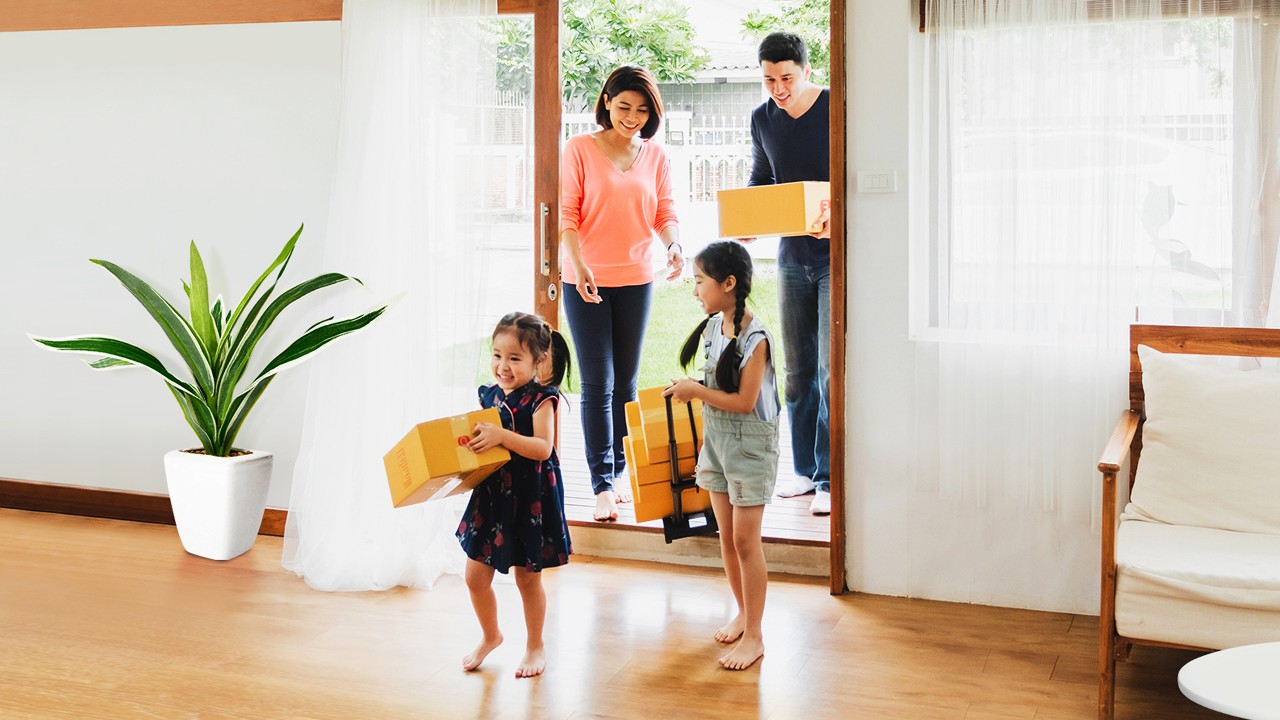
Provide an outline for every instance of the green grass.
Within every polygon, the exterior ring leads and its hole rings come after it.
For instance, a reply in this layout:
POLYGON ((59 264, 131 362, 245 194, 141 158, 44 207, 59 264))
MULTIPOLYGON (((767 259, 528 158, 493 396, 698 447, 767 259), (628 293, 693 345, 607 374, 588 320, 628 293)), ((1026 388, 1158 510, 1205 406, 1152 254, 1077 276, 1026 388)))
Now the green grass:
MULTIPOLYGON (((704 317, 693 295, 693 282, 690 277, 677 282, 659 282, 655 290, 643 347, 638 383, 639 388, 669 385, 673 378, 692 376, 701 379, 696 369, 701 365, 701 356, 695 358, 688 372, 678 366, 679 349, 704 317)), ((747 304, 752 314, 760 318, 774 336, 775 345, 772 349, 778 377, 780 397, 782 390, 784 359, 781 345, 777 285, 776 262, 757 259, 754 264, 753 290, 747 304)), ((569 381, 562 389, 573 394, 581 391, 581 382, 577 366, 577 356, 562 307, 560 311, 561 329, 570 348, 575 365, 569 381)), ((483 385, 493 382, 489 364, 490 343, 487 336, 482 344, 477 384, 483 385)))

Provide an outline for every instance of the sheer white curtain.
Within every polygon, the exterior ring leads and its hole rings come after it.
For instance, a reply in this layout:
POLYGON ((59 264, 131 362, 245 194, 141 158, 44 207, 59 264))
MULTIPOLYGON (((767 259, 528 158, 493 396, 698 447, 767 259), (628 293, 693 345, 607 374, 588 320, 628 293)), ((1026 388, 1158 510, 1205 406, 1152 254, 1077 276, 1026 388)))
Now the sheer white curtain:
POLYGON ((1189 324, 1259 324, 1265 320, 1274 267, 1276 225, 1265 218, 1275 207, 1273 155, 1274 41, 1249 2, 1229 3, 1232 15, 1212 16, 1208 3, 1192 2, 1178 8, 1161 0, 938 0, 930 4, 924 47, 926 85, 920 98, 924 179, 913 201, 930 213, 913 238, 912 333, 918 340, 918 487, 976 505, 1001 504, 1089 523, 1096 503, 1093 464, 1127 398, 1128 324, 1135 320, 1189 324))
POLYGON ((282 564, 320 590, 358 590, 430 585, 441 573, 460 571, 464 558, 454 538, 456 512, 438 501, 393 510, 381 456, 416 422, 475 408, 483 324, 479 310, 485 290, 488 226, 480 213, 485 164, 475 157, 477 131, 486 124, 481 100, 491 97, 495 82, 493 34, 485 31, 486 17, 496 15, 496 0, 345 0, 343 11, 343 70, 338 154, 323 267, 358 276, 377 298, 398 297, 392 309, 364 333, 316 358, 311 367, 303 437, 293 481, 282 564))

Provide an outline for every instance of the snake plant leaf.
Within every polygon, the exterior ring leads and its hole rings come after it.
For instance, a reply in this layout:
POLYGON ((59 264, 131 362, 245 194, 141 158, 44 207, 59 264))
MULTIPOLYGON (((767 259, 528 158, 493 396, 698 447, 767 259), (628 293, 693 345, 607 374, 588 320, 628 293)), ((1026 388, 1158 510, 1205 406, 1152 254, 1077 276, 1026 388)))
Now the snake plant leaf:
POLYGON ((224 436, 221 441, 229 454, 236 437, 247 416, 275 375, 267 378, 236 397, 233 401, 229 420, 225 424, 224 436))
POLYGON ((217 394, 214 405, 220 416, 225 418, 230 402, 256 348, 258 342, 281 313, 293 303, 313 292, 354 278, 338 273, 325 273, 288 289, 268 305, 245 335, 236 341, 233 352, 218 379, 217 394))
POLYGON ((331 341, 364 328, 386 311, 387 305, 352 318, 332 322, 315 328, 305 333, 267 364, 255 382, 279 372, 288 367, 299 362, 331 341))
MULTIPOLYGON (((216 429, 212 414, 208 412, 208 406, 193 396, 180 392, 171 386, 170 390, 178 403, 186 420, 209 455, 219 456, 215 451, 216 445, 214 440, 216 429)), ((226 456, 223 452, 220 456, 226 456)))
MULTIPOLYGON (((220 338, 223 334, 226 319, 224 315, 223 303, 223 299, 219 294, 212 307, 210 312, 214 325, 215 334, 220 338)), ((217 359, 215 355, 215 364, 217 359)))
POLYGON ((214 381, 213 370, 203 348, 187 322, 174 308, 147 283, 121 267, 108 261, 95 259, 91 261, 110 271, 140 303, 160 326, 192 373, 198 387, 205 393, 212 392, 214 381))
POLYGON ((50 349, 67 352, 87 353, 106 356, 106 358, 89 364, 96 369, 108 369, 116 365, 103 365, 103 360, 114 358, 125 363, 131 363, 145 367, 162 376, 167 383, 191 395, 196 395, 196 390, 192 385, 174 376, 154 355, 135 345, 114 338, 98 336, 82 336, 63 338, 43 338, 31 336, 33 341, 50 349))
MULTIPOLYGON (((257 292, 262 284, 273 271, 279 268, 276 278, 272 285, 272 289, 283 274, 291 257, 305 224, 300 224, 299 228, 287 242, 274 260, 249 288, 226 324, 228 328, 236 327, 241 315, 257 292)), ((262 303, 261 299, 255 307, 260 307, 262 303)), ((251 323, 251 319, 245 322, 245 326, 251 323)), ((267 296, 271 295, 268 289, 267 296)))
POLYGON ((205 350, 205 356, 211 360, 214 356, 217 343, 215 328, 209 305, 207 277, 204 264, 195 242, 189 244, 191 282, 189 294, 190 320, 196 335, 205 350))

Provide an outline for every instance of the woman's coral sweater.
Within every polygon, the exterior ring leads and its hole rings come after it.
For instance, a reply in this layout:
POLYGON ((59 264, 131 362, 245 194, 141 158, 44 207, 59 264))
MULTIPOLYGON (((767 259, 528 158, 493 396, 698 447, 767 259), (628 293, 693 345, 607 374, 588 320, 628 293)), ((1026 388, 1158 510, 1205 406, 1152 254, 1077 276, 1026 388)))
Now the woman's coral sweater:
MULTIPOLYGON (((652 235, 678 223, 673 207, 669 160, 660 145, 650 140, 644 141, 632 167, 623 173, 608 159, 589 133, 567 140, 562 153, 561 231, 576 230, 584 262, 593 272, 598 287, 619 287, 645 284, 653 280, 652 235)), ((563 283, 577 284, 576 271, 567 261, 562 268, 563 283)))

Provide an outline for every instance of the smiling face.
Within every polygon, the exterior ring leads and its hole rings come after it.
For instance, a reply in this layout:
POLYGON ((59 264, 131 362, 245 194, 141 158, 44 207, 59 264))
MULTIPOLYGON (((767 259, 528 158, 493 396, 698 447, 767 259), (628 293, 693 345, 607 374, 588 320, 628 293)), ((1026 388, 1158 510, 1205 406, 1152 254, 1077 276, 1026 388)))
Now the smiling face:
POLYGON ((803 92, 808 86, 810 69, 809 65, 801 66, 791 59, 779 62, 763 61, 761 65, 764 85, 777 106, 783 110, 800 101, 803 92))
POLYGON ((491 367, 495 380, 501 389, 508 392, 526 385, 534 378, 537 365, 535 357, 527 347, 521 344, 517 333, 513 330, 494 335, 492 343, 491 367))
POLYGON ((619 93, 614 97, 605 99, 605 106, 609 114, 609 118, 613 130, 622 135, 629 140, 641 131, 649 120, 650 114, 650 109, 645 95, 637 91, 627 90, 619 93))
POLYGON ((695 262, 694 269, 694 295, 702 307, 705 314, 712 314, 717 312, 728 313, 735 309, 736 303, 736 296, 734 291, 736 287, 736 278, 732 275, 727 276, 724 281, 718 281, 705 273, 700 263, 695 262))

